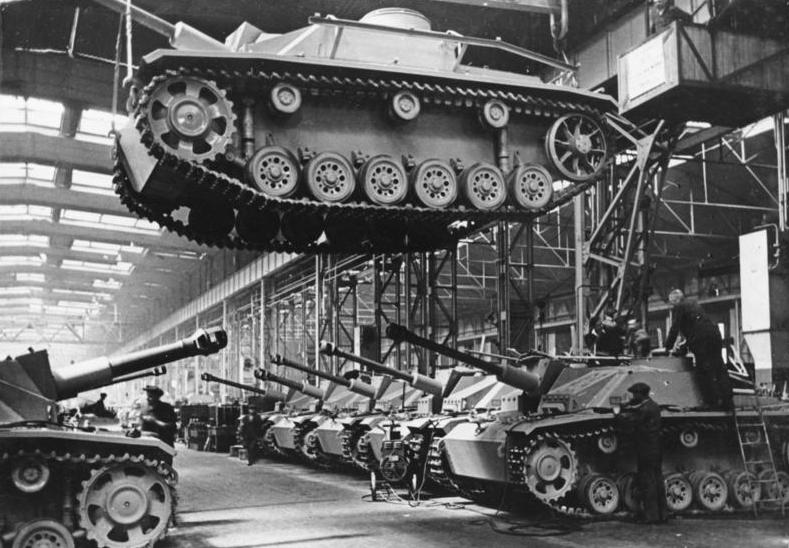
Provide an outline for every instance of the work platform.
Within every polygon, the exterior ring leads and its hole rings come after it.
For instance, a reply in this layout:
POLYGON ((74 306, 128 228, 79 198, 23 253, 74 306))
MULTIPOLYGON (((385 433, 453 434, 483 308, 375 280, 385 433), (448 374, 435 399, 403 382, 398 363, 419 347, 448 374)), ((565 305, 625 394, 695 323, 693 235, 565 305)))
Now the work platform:
POLYGON ((739 127, 780 111, 789 107, 789 44, 783 41, 675 21, 664 30, 620 56, 618 64, 618 94, 621 113, 633 120, 660 118, 672 121, 685 121, 690 120, 731 127, 739 127))

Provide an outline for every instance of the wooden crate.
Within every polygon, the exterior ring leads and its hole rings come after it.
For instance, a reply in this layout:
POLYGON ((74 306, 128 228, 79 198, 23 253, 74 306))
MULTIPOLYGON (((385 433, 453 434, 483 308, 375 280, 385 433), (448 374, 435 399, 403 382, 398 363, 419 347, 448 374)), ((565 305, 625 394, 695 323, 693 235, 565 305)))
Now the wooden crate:
POLYGON ((778 41, 724 31, 712 31, 703 26, 674 22, 671 26, 621 56, 618 63, 619 104, 621 113, 633 119, 660 118, 679 121, 689 120, 703 121, 718 125, 736 127, 744 125, 789 107, 789 45, 778 41))

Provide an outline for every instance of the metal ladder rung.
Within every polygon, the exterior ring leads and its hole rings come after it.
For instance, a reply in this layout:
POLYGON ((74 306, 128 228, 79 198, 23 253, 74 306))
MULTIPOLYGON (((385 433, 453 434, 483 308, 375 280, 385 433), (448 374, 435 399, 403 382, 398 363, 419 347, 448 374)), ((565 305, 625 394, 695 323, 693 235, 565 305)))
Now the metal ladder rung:
POLYGON ((747 465, 750 464, 765 464, 773 462, 770 460, 757 460, 747 461, 747 460, 742 462, 747 465))
POLYGON ((767 445, 765 442, 761 441, 755 441, 751 442, 747 441, 742 441, 741 444, 746 446, 767 445))

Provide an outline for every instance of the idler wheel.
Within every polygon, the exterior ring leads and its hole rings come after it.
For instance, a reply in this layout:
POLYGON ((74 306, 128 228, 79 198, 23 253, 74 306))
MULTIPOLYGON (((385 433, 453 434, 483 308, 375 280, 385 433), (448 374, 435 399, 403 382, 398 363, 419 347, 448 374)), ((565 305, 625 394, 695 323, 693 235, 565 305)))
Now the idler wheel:
POLYGON ((235 223, 237 233, 246 241, 252 244, 261 245, 266 244, 276 237, 279 230, 279 218, 276 213, 249 208, 243 208, 238 211, 235 223))
POLYGON ((392 96, 390 107, 390 113, 393 117, 402 121, 410 121, 415 119, 419 114, 421 110, 421 106, 419 98, 409 91, 401 91, 392 96))
POLYGON ((579 491, 582 499, 591 512, 602 515, 611 514, 617 510, 620 502, 620 492, 617 483, 611 478, 605 475, 599 474, 588 474, 581 482, 579 486, 579 491))
POLYGON ((766 499, 777 499, 785 505, 789 503, 789 474, 782 471, 777 471, 774 479, 772 470, 764 469, 758 475, 758 479, 761 483, 761 498, 766 499), (768 481, 768 480, 776 479, 776 481, 768 481))
POLYGON ((497 129, 506 127, 509 121, 510 112, 508 106, 502 101, 495 99, 491 99, 484 104, 482 111, 482 118, 485 123, 492 128, 497 129))
POLYGON ((50 478, 50 469, 45 463, 38 459, 34 458, 25 458, 15 464, 11 474, 12 480, 17 489, 25 493, 35 493, 41 491, 47 484, 50 478))
POLYGON ((545 142, 546 151, 549 159, 555 168, 563 177, 576 182, 583 182, 595 179, 602 171, 605 166, 608 155, 608 144, 603 129, 596 119, 584 114, 575 113, 562 116, 552 125, 547 134, 545 142))
POLYGON ((429 208, 440 209, 447 208, 455 202, 458 192, 458 186, 455 174, 451 166, 446 162, 436 159, 428 159, 419 164, 411 174, 411 183, 420 202, 429 208))
POLYGON ((460 177, 460 184, 464 197, 471 206, 480 210, 490 211, 497 209, 503 205, 507 198, 507 191, 503 175, 500 169, 490 163, 477 163, 463 171, 460 177))
POLYGON ((224 153, 231 142, 235 127, 236 117, 233 112, 233 103, 227 99, 224 91, 214 82, 191 76, 176 76, 163 81, 152 90, 147 100, 145 111, 154 138, 166 151, 188 161, 202 161, 211 160, 224 153))
POLYGON ((349 161, 343 155, 333 152, 321 152, 308 161, 304 169, 304 178, 311 194, 319 201, 334 203, 347 201, 353 195, 356 185, 353 168, 349 161))
POLYGON ((690 476, 690 480, 693 487, 694 496, 700 507, 708 511, 715 512, 722 510, 726 503, 728 496, 728 486, 724 478, 715 472, 707 471, 695 471, 690 476))
POLYGON ((405 170, 400 162, 390 155, 377 155, 366 161, 361 167, 359 176, 366 196, 373 203, 380 205, 396 205, 404 201, 408 192, 408 180, 405 170))
POLYGON ((514 202, 519 206, 528 210, 538 210, 547 206, 551 201, 553 194, 553 179, 549 171, 544 167, 538 164, 524 164, 515 168, 509 175, 509 191, 514 202))
POLYGON ((268 196, 279 198, 289 198, 298 192, 299 165, 295 156, 287 149, 277 146, 266 146, 256 151, 247 163, 246 172, 248 180, 259 190, 268 196))
POLYGON ((26 523, 20 528, 16 534, 11 548, 75 548, 75 543, 72 534, 65 526, 58 522, 50 519, 40 519, 26 523))
POLYGON ((620 476, 617 481, 618 486, 623 507, 629 512, 636 514, 640 512, 642 508, 641 497, 635 473, 629 472, 620 476))
POLYGON ((685 476, 680 473, 674 473, 666 476, 664 480, 665 484, 667 507, 670 512, 683 512, 689 508, 693 500, 693 487, 685 476))
POLYGON ((281 222, 281 231, 283 236, 290 242, 298 246, 304 246, 315 242, 321 234, 324 226, 322 217, 294 212, 290 212, 283 215, 281 222))
POLYGON ((169 486, 157 472, 139 464, 126 463, 107 467, 94 471, 90 478, 83 483, 83 488, 78 497, 81 526, 86 529, 88 538, 94 540, 100 546, 115 548, 140 548, 153 545, 165 532, 169 525, 172 513, 172 497, 169 486))
POLYGON ((525 462, 525 476, 527 484, 534 495, 545 502, 557 500, 567 494, 576 483, 578 474, 578 464, 575 454, 568 443, 558 438, 546 438, 540 442, 528 455, 525 462))
POLYGON ((270 102, 271 106, 276 112, 289 115, 295 113, 300 107, 302 103, 302 96, 299 89, 289 84, 279 83, 272 88, 270 94, 270 102))
POLYGON ((760 500, 761 496, 761 490, 755 474, 741 470, 731 470, 725 476, 728 487, 729 500, 736 508, 748 509, 753 508, 754 502, 760 500))
POLYGON ((229 206, 225 204, 215 204, 211 205, 204 204, 191 207, 188 216, 188 224, 195 232, 206 238, 213 239, 220 239, 226 237, 232 230, 235 224, 235 217, 234 210, 229 206))

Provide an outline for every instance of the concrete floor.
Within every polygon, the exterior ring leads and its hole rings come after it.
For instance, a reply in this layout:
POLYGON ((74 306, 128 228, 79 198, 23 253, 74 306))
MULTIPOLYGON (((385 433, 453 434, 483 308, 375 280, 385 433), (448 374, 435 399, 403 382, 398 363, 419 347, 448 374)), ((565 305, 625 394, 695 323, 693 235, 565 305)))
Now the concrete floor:
POLYGON ((689 518, 673 520, 670 524, 647 526, 617 521, 550 523, 525 515, 494 516, 495 510, 470 504, 464 498, 446 497, 428 500, 414 508, 403 502, 370 502, 368 480, 358 475, 324 472, 305 466, 262 461, 251 467, 235 459, 219 454, 194 452, 181 447, 175 464, 180 474, 179 524, 159 546, 165 548, 237 548, 313 546, 323 548, 375 547, 380 548, 414 546, 421 548, 450 546, 454 548, 472 547, 587 548, 637 548, 658 547, 695 548, 789 548, 789 520, 771 518, 749 519, 741 517, 710 519, 689 518))

